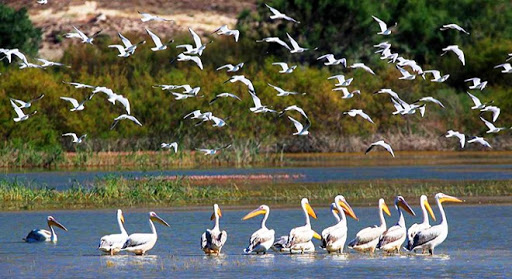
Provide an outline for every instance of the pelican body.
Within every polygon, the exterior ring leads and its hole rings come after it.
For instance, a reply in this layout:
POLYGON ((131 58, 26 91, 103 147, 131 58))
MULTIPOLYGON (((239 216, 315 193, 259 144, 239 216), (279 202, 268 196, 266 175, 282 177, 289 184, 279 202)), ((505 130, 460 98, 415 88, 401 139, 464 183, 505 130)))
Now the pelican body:
POLYGON ((331 210, 335 218, 338 222, 333 226, 327 228, 322 231, 322 243, 321 247, 325 249, 329 253, 337 252, 338 253, 342 253, 346 241, 347 235, 347 222, 345 212, 351 217, 357 220, 357 217, 348 203, 342 195, 335 196, 335 202, 331 206, 331 210))
POLYGON ((221 209, 219 208, 218 204, 214 204, 214 211, 211 217, 211 220, 215 220, 215 226, 211 229, 207 229, 205 233, 202 234, 201 239, 201 249, 206 253, 204 254, 210 255, 214 254, 219 255, 227 239, 227 235, 226 231, 221 231, 219 225, 219 220, 222 215, 221 209))
POLYGON ((420 198, 420 205, 423 215, 423 222, 418 224, 418 223, 413 224, 408 230, 407 232, 408 242, 408 247, 412 245, 414 237, 418 232, 431 227, 429 220, 428 214, 430 214, 433 220, 435 221, 436 219, 428 200, 427 196, 423 195, 420 198))
POLYGON ((424 250, 428 250, 431 255, 435 254, 434 253, 434 248, 443 242, 446 238, 448 234, 448 225, 445 213, 443 208, 442 203, 446 201, 451 202, 463 202, 459 199, 442 193, 438 193, 435 197, 438 206, 441 214, 441 220, 439 224, 423 230, 419 231, 414 237, 413 241, 408 245, 407 249, 411 251, 415 249, 420 248, 424 250))
POLYGON ((67 231, 67 229, 53 217, 48 215, 47 219, 47 223, 50 230, 50 231, 42 229, 34 229, 23 239, 24 241, 29 243, 38 242, 51 242, 56 243, 57 241, 57 236, 54 230, 54 226, 66 231, 67 231))
POLYGON ((392 216, 384 200, 382 197, 379 201, 379 210, 380 224, 378 227, 377 225, 370 227, 365 228, 358 232, 353 240, 348 243, 348 248, 353 249, 357 251, 364 252, 368 251, 372 253, 374 252, 377 245, 381 236, 386 230, 386 222, 383 213, 384 211, 388 216, 392 216))
POLYGON ((153 248, 157 241, 157 232, 153 222, 155 221, 160 223, 168 227, 170 227, 168 223, 161 218, 154 212, 149 212, 149 222, 151 229, 152 233, 136 233, 129 235, 127 239, 122 248, 123 251, 127 251, 133 253, 137 255, 144 255, 148 251, 153 248))
POLYGON ((103 252, 108 253, 112 255, 119 253, 128 239, 128 235, 124 227, 124 217, 121 209, 117 209, 117 220, 119 228, 121 232, 120 234, 112 234, 103 236, 100 240, 98 249, 103 252))
POLYGON ((248 247, 244 249, 244 253, 249 254, 253 252, 257 254, 261 253, 266 254, 269 248, 273 245, 275 237, 275 230, 266 228, 266 221, 268 218, 270 212, 270 208, 266 205, 261 205, 261 206, 244 216, 241 220, 246 220, 262 214, 265 214, 261 222, 261 228, 254 232, 251 236, 248 247))
POLYGON ((385 251, 389 253, 395 252, 399 252, 400 248, 407 236, 405 221, 403 214, 400 208, 404 209, 405 211, 414 216, 415 216, 415 213, 402 196, 397 196, 395 199, 395 207, 397 210, 399 217, 397 223, 393 226, 389 228, 383 233, 377 246, 377 250, 378 249, 385 251))

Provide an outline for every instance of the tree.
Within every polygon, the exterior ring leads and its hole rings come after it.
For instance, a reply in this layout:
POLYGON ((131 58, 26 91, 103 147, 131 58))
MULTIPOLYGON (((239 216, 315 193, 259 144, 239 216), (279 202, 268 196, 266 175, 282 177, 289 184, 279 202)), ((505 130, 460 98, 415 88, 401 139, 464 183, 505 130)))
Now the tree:
POLYGON ((17 48, 21 51, 29 55, 36 55, 38 51, 41 38, 41 30, 34 27, 27 14, 27 10, 23 7, 17 11, 5 5, 0 4, 0 48, 17 48))

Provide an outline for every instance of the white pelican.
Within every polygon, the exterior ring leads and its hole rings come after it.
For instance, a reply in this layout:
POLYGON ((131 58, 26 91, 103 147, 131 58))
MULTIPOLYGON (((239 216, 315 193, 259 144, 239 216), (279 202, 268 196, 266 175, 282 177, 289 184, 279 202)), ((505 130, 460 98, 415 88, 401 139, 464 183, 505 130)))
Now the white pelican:
POLYGON ((407 236, 407 229, 405 224, 405 220, 402 211, 399 209, 402 208, 411 215, 415 216, 415 213, 402 196, 397 196, 395 199, 395 207, 398 212, 399 218, 396 224, 385 231, 382 235, 376 248, 385 251, 389 253, 394 252, 399 252, 400 248, 407 236))
POLYGON ((79 101, 75 99, 70 97, 60 97, 60 99, 70 102, 72 105, 74 107, 69 110, 72 111, 80 111, 85 109, 84 104, 88 99, 83 100, 81 103, 77 102, 79 101))
POLYGON ((277 37, 267 37, 260 40, 256 40, 256 42, 261 42, 276 43, 282 46, 291 51, 291 49, 286 42, 277 37))
POLYGON ((295 119, 290 116, 287 117, 293 122, 293 123, 297 131, 298 132, 293 133, 293 135, 308 135, 309 133, 308 129, 311 127, 311 123, 307 117, 306 119, 308 124, 304 125, 295 119))
POLYGON ((13 118, 14 121, 17 122, 23 121, 28 119, 31 116, 37 113, 37 111, 27 114, 24 113, 21 108, 16 105, 13 100, 10 100, 11 105, 14 109, 16 114, 17 114, 17 117, 13 118))
POLYGON ((354 117, 358 115, 364 119, 368 121, 373 124, 375 124, 371 118, 365 113, 360 109, 351 109, 350 111, 344 112, 343 113, 343 114, 348 115, 352 117, 354 117))
POLYGON ((396 22, 393 27, 388 27, 386 23, 378 18, 372 15, 372 17, 379 25, 381 31, 376 34, 383 35, 390 35, 391 33, 391 28, 395 27, 397 24, 396 22))
POLYGON ((402 77, 399 77, 399 79, 404 80, 414 80, 416 76, 411 74, 406 70, 398 65, 396 65, 396 67, 400 72, 402 75, 402 77))
POLYGON ((423 222, 418 224, 418 223, 413 224, 408 230, 407 233, 408 244, 407 247, 409 247, 412 245, 414 237, 418 232, 431 227, 428 214, 430 214, 430 215, 434 221, 436 220, 435 216, 429 203, 426 195, 421 195, 420 200, 420 205, 423 215, 423 222))
POLYGON ((205 233, 202 234, 201 239, 201 248, 207 255, 215 254, 219 255, 221 252, 221 250, 227 239, 227 235, 226 231, 221 231, 219 227, 219 218, 223 216, 220 207, 215 203, 213 207, 214 211, 211 217, 211 220, 215 220, 215 226, 211 229, 207 229, 205 233))
POLYGON ((451 75, 447 74, 442 76, 441 75, 440 71, 436 70, 425 70, 427 71, 423 71, 422 76, 424 80, 427 73, 431 73, 433 76, 433 80, 432 78, 431 82, 436 82, 441 83, 447 80, 450 76, 451 75))
POLYGON ((464 33, 468 35, 471 33, 469 33, 461 27, 459 25, 455 24, 451 23, 453 24, 448 24, 444 25, 439 29, 442 31, 444 31, 450 29, 456 30, 464 33))
POLYGON ((156 46, 150 49, 153 51, 158 51, 167 49, 167 46, 173 43, 174 41, 175 40, 170 40, 165 44, 162 43, 160 38, 155 34, 153 32, 146 28, 145 30, 152 39, 155 45, 156 46))
POLYGON ((459 131, 448 130, 446 135, 444 136, 448 138, 451 137, 456 137, 460 140, 459 141, 462 149, 463 147, 464 149, 465 143, 466 136, 462 133, 458 132, 459 131))
POLYGON ((138 13, 142 16, 141 20, 142 22, 153 21, 172 21, 174 20, 165 19, 151 14, 138 11, 138 13))
POLYGON ((17 99, 11 98, 9 98, 20 106, 17 106, 21 109, 27 108, 31 107, 32 103, 41 99, 46 95, 42 94, 40 96, 34 99, 30 100, 26 102, 17 99))
POLYGON ((244 249, 244 253, 249 254, 253 252, 257 254, 261 253, 266 254, 269 248, 273 245, 275 236, 275 230, 266 228, 266 221, 268 218, 270 212, 270 208, 266 205, 261 205, 261 206, 244 216, 241 220, 246 220, 262 214, 265 214, 261 222, 261 228, 254 232, 251 236, 248 247, 244 249))
POLYGON ((70 136, 72 137, 72 142, 75 143, 82 143, 85 138, 87 137, 87 134, 85 134, 80 137, 77 136, 76 133, 66 133, 61 135, 63 136, 61 137, 70 136))
POLYGON ((50 230, 50 231, 42 229, 33 229, 23 240, 30 243, 35 242, 51 242, 56 243, 57 241, 57 236, 53 228, 54 226, 66 231, 67 231, 67 229, 53 217, 48 215, 47 219, 47 223, 50 230))
POLYGON ((342 254, 347 235, 347 221, 345 216, 345 212, 351 217, 357 220, 358 219, 352 209, 348 203, 342 195, 335 196, 334 208, 331 209, 338 222, 333 226, 327 228, 322 231, 322 243, 321 247, 326 249, 328 253, 337 252, 342 254))
POLYGON ((173 142, 171 143, 161 143, 161 148, 165 149, 169 149, 170 150, 171 148, 175 150, 174 151, 176 154, 178 150, 178 144, 177 142, 173 142))
POLYGON ((283 19, 289 21, 291 21, 298 24, 300 22, 290 17, 283 13, 282 13, 276 9, 266 4, 264 5, 268 8, 269 8, 272 14, 270 17, 270 18, 274 20, 275 19, 283 19))
POLYGON ((130 120, 140 126, 142 126, 142 123, 137 119, 133 116, 131 115, 123 114, 115 118, 113 124, 112 124, 110 129, 112 130, 117 124, 120 120, 126 120, 124 119, 130 120))
POLYGON ((292 73, 297 67, 297 65, 292 65, 294 66, 289 67, 287 63, 281 62, 276 62, 271 64, 274 65, 279 66, 283 69, 279 71, 279 73, 288 74, 292 73))
POLYGON ((365 155, 366 154, 372 150, 375 146, 379 146, 383 147, 394 157, 395 157, 394 153, 390 145, 386 143, 382 140, 375 142, 371 144, 367 150, 365 151, 365 155))
POLYGON ((497 127, 492 123, 484 119, 485 118, 480 117, 480 118, 488 128, 488 132, 487 130, 486 133, 497 133, 503 130, 504 130, 508 129, 504 127, 497 127))
POLYGON ((170 225, 162 219, 154 212, 149 212, 149 222, 151 229, 152 233, 135 233, 128 236, 128 238, 122 247, 122 251, 127 251, 133 253, 137 255, 144 255, 148 251, 153 248, 157 241, 157 234, 156 229, 153 222, 155 221, 160 223, 170 228, 170 225))
POLYGON ((477 77, 472 77, 474 78, 465 79, 464 82, 470 82, 474 83, 467 88, 472 89, 478 89, 482 91, 486 86, 488 82, 486 81, 481 81, 481 79, 477 77))
POLYGON ((480 109, 481 113, 484 112, 492 112, 493 114, 493 122, 495 122, 500 114, 501 109, 495 106, 485 106, 487 107, 480 109))
POLYGON ((448 234, 448 225, 445 213, 441 203, 446 202, 463 202, 459 199, 442 193, 438 193, 435 197, 438 206, 441 213, 441 220, 439 224, 418 232, 415 236, 411 245, 408 246, 408 250, 413 250, 417 248, 420 248, 424 250, 428 249, 429 252, 432 256, 434 253, 434 248, 445 240, 448 234))
POLYGON ((88 36, 86 35, 76 27, 74 25, 73 27, 77 33, 74 34, 78 34, 79 37, 82 41, 82 43, 87 43, 92 45, 93 39, 103 31, 101 30, 100 30, 95 33, 91 36, 88 36))
POLYGON ((236 72, 240 70, 244 65, 244 63, 243 62, 235 65, 229 64, 224 65, 217 68, 216 71, 223 69, 227 69, 227 72, 236 72))
POLYGON ((374 252, 377 245, 381 236, 386 230, 386 222, 383 213, 384 211, 387 215, 391 216, 389 209, 385 203, 384 199, 380 198, 379 201, 379 210, 380 224, 378 227, 377 225, 370 227, 365 228, 361 230, 357 233, 355 238, 348 243, 348 248, 356 250, 362 252, 369 251, 372 253, 374 252))
POLYGON ((504 64, 500 64, 494 67, 494 68, 498 68, 502 67, 504 69, 500 72, 503 73, 512 73, 512 67, 510 63, 502 63, 504 64))
POLYGON ((363 63, 354 63, 354 64, 350 66, 350 68, 354 68, 355 69, 360 68, 373 75, 375 75, 375 72, 370 68, 363 63))
POLYGON ((490 148, 492 148, 490 144, 483 138, 482 137, 474 136, 472 139, 467 141, 468 145, 470 143, 478 143, 482 145, 483 146, 490 148))
POLYGON ((341 74, 339 75, 332 76, 326 79, 329 79, 327 80, 333 79, 337 79, 338 82, 334 85, 337 86, 345 86, 345 87, 350 85, 353 80, 353 78, 345 79, 345 76, 341 74))
POLYGON ((213 103, 220 98, 225 98, 230 97, 238 100, 241 101, 241 99, 237 96, 231 93, 224 92, 224 93, 217 94, 213 99, 209 101, 210 106, 213 103))
POLYGON ((459 45, 450 45, 442 49, 444 51, 441 55, 441 56, 445 55, 448 51, 451 51, 455 53, 460 61, 461 61, 462 65, 465 66, 465 59, 463 51, 457 46, 459 45))
POLYGON ((213 33, 217 33, 217 35, 221 35, 234 36, 235 42, 238 42, 239 34, 240 34, 239 30, 231 29, 228 28, 227 25, 222 25, 222 26, 216 29, 213 33))
POLYGON ((100 240, 98 249, 102 251, 111 255, 114 255, 120 251, 128 239, 128 235, 124 227, 124 222, 125 222, 123 214, 120 208, 117 211, 117 220, 121 234, 112 234, 103 236, 100 240))
POLYGON ((332 54, 326 54, 317 58, 317 60, 325 59, 328 61, 323 64, 327 66, 333 65, 337 65, 342 64, 345 68, 346 66, 346 58, 336 59, 334 55, 332 54))

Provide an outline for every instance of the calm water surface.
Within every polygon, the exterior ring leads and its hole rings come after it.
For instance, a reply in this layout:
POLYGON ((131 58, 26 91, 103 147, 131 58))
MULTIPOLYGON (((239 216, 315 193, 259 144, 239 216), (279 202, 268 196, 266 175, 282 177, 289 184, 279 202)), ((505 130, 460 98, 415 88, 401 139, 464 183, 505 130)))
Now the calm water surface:
MULTIPOLYGON (((250 234, 260 226, 258 217, 245 222, 240 220, 249 210, 224 210, 220 227, 228 232, 228 239, 221 257, 208 257, 203 255, 199 247, 200 236, 207 227, 211 227, 210 211, 177 212, 170 210, 160 210, 158 214, 171 224, 170 229, 157 224, 159 238, 156 247, 146 256, 102 256, 96 249, 100 236, 118 231, 115 219, 115 210, 103 211, 58 211, 50 213, 69 228, 68 232, 58 231, 59 241, 57 245, 45 243, 28 244, 20 241, 32 228, 45 227, 47 212, 0 212, 1 247, 0 252, 0 278, 46 277, 105 278, 141 277, 145 278, 166 277, 193 278, 213 275, 218 278, 230 278, 242 276, 246 278, 286 278, 293 276, 308 278, 369 277, 379 275, 398 277, 459 277, 496 278, 512 276, 512 239, 510 235, 512 228, 512 206, 451 206, 445 206, 450 228, 448 239, 436 249, 437 256, 413 256, 404 254, 399 256, 371 256, 359 254, 352 251, 345 255, 331 256, 319 250, 313 255, 281 255, 272 253, 262 256, 252 256, 242 255, 242 250, 246 245, 250 234)), ((292 227, 304 224, 301 209, 276 209, 271 212, 267 226, 276 229, 276 235, 286 235, 292 227)), ((375 224, 378 220, 376 208, 353 208, 361 221, 349 220, 349 240, 363 227, 375 224)), ((127 232, 149 232, 146 212, 127 210, 125 214, 127 232)), ((311 222, 317 233, 334 221, 328 209, 316 207, 318 219, 311 222)), ((392 217, 387 217, 388 225, 396 222, 396 212, 392 209, 392 217)), ((408 226, 422 218, 406 216, 408 226)))

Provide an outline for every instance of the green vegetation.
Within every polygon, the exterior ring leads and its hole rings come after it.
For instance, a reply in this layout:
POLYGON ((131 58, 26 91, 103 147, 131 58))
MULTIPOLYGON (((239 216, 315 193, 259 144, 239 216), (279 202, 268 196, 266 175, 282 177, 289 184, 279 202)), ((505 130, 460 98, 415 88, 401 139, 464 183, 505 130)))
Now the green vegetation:
POLYGON ((0 48, 19 48, 24 53, 31 55, 37 54, 39 48, 39 44, 41 40, 41 30, 34 27, 27 14, 27 10, 23 8, 17 11, 5 5, 0 4, 0 48))

